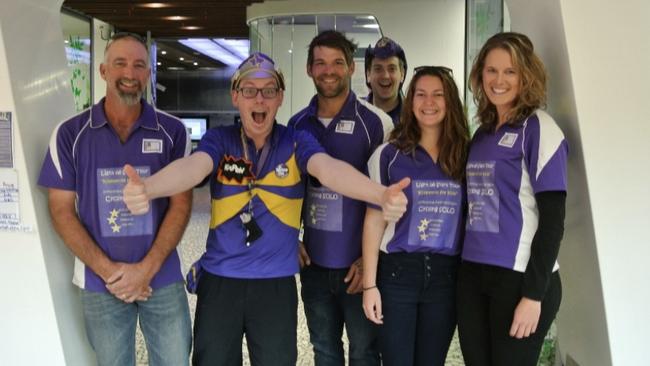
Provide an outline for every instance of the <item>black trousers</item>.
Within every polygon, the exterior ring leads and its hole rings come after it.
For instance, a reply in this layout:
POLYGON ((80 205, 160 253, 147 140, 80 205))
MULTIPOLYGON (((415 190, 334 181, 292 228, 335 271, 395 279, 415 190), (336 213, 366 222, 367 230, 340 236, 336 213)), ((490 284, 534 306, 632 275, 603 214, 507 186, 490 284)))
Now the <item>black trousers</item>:
POLYGON ((197 294, 198 295, 195 319, 193 365, 237 366, 242 364, 242 336, 246 334, 247 343, 251 366, 294 366, 297 360, 297 290, 294 276, 270 279, 237 279, 218 276, 204 272, 199 282, 197 294))
POLYGON ((526 338, 518 339, 510 336, 509 332, 513 319, 515 309, 521 299, 521 288, 523 280, 523 273, 499 267, 463 261, 460 267, 457 292, 457 307, 459 338, 464 360, 467 366, 536 366, 544 339, 557 312, 561 301, 561 284, 558 272, 553 273, 549 287, 542 303, 541 313, 536 332, 526 338))

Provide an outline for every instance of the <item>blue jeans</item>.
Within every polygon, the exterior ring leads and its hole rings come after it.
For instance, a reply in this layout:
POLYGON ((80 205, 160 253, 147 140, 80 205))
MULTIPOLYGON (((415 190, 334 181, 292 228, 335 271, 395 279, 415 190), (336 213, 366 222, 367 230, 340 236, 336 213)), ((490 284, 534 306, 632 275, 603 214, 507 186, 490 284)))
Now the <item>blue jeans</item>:
POLYGON ((349 365, 380 365, 376 342, 376 328, 365 316, 362 306, 362 294, 346 294, 347 285, 343 280, 349 269, 328 269, 312 264, 303 269, 301 273, 301 295, 304 305, 307 323, 314 352, 316 366, 345 365, 342 337, 344 323, 349 342, 349 365))
POLYGON ((447 353, 456 325, 455 293, 459 257, 425 253, 398 253, 388 254, 382 253, 379 260, 378 273, 378 287, 381 293, 383 318, 383 323, 379 332, 379 346, 384 366, 403 365, 444 366, 447 353))
POLYGON ((162 288, 156 289, 148 300, 126 304, 109 293, 99 293, 82 290, 81 294, 87 337, 96 354, 98 366, 111 365, 120 366, 135 365, 135 342, 136 322, 138 318, 146 343, 149 359, 149 365, 155 366, 162 365, 188 365, 191 342, 191 324, 186 293, 182 282, 177 282, 162 288))

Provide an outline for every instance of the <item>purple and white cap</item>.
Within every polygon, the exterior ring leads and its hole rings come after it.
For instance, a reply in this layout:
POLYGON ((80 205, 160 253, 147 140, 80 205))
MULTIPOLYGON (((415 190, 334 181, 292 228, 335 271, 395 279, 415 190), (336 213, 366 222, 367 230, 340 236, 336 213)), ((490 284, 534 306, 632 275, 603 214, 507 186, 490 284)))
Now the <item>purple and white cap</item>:
POLYGON ((240 64, 231 79, 231 90, 237 89, 242 79, 247 78, 266 78, 271 77, 275 79, 280 89, 285 91, 285 86, 284 77, 282 73, 271 58, 265 54, 260 52, 256 52, 252 54, 240 64))
MULTIPOLYGON (((407 62, 404 50, 402 48, 397 42, 387 37, 381 37, 376 43, 374 48, 370 45, 366 48, 365 57, 365 71, 366 75, 370 69, 373 58, 386 59, 395 56, 400 60, 404 68, 404 73, 406 73, 407 67, 407 62)), ((370 85, 366 76, 366 85, 370 88, 370 85)), ((400 90, 403 83, 400 83, 400 90)))

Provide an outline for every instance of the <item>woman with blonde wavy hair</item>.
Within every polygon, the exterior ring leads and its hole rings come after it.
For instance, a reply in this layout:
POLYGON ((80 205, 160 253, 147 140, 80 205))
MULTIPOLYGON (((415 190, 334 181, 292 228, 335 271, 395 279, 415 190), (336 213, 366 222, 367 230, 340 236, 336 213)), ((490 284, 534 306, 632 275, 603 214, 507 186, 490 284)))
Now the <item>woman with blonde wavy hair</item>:
POLYGON ((472 68, 469 81, 478 109, 477 118, 480 125, 472 140, 466 168, 468 212, 457 291, 458 319, 460 342, 466 366, 517 366, 536 365, 545 336, 559 308, 561 297, 561 286, 556 259, 563 234, 567 183, 567 143, 562 132, 552 118, 542 110, 546 100, 546 71, 529 38, 523 34, 508 32, 494 35, 483 46, 472 68))
POLYGON ((456 324, 455 290, 464 212, 464 173, 469 141, 469 131, 459 94, 450 69, 439 66, 424 66, 416 68, 405 98, 400 120, 387 143, 377 148, 368 163, 371 179, 385 184, 407 177, 412 179, 411 187, 405 190, 409 202, 407 211, 397 223, 387 225, 378 209, 367 207, 363 236, 363 300, 364 312, 370 321, 379 324, 379 346, 383 365, 443 365, 456 324))

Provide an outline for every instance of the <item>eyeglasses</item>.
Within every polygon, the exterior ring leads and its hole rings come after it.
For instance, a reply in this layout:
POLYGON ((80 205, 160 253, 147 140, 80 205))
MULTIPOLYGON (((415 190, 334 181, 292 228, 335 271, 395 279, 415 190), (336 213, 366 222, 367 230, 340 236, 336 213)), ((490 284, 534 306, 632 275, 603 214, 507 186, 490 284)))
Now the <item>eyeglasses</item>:
POLYGON ((265 99, 271 99, 275 98, 278 94, 280 88, 272 87, 261 88, 247 87, 244 87, 237 89, 242 95, 245 98, 250 99, 254 98, 261 92, 262 97, 265 99))
POLYGON ((420 72, 429 72, 438 74, 443 73, 445 73, 453 77, 453 70, 450 68, 443 66, 419 66, 414 68, 414 74, 416 74, 420 72))

